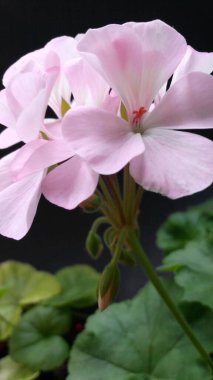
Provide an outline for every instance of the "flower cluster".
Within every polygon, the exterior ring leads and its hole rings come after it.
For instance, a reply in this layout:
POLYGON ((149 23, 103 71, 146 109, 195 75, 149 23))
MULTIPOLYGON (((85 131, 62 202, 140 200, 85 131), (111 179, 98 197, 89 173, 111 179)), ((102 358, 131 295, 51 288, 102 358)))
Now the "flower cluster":
POLYGON ((188 46, 183 36, 163 22, 157 20, 144 23, 128 23, 121 25, 110 25, 97 29, 92 29, 75 37, 60 37, 52 40, 44 48, 28 54, 20 59, 7 70, 3 78, 4 89, 0 93, 0 123, 6 127, 0 135, 0 149, 6 148, 20 142, 25 144, 0 160, 0 234, 20 240, 28 231, 34 218, 41 193, 51 202, 67 209, 75 208, 95 192, 100 175, 110 175, 118 172, 128 164, 130 174, 137 184, 148 190, 155 191, 174 199, 202 190, 211 184, 213 179, 213 143, 206 138, 181 130, 213 128, 213 78, 210 74, 213 69, 213 53, 201 53, 188 46))

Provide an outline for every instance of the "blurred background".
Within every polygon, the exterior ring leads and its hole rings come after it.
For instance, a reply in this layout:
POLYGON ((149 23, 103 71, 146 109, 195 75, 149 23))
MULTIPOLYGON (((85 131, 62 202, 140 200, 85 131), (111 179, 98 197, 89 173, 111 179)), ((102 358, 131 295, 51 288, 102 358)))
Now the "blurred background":
MULTIPOLYGON (((89 28, 95 28, 111 23, 121 23, 129 21, 148 21, 158 18, 166 22, 177 29, 196 50, 205 51, 213 51, 212 29, 213 23, 213 2, 205 0, 199 2, 191 1, 132 0, 127 2, 112 0, 107 1, 85 0, 61 0, 57 1, 43 0, 0 0, 0 75, 2 76, 7 67, 23 55, 41 47, 54 37, 64 35, 74 36, 78 33, 84 32, 89 28)), ((97 261, 90 259, 86 253, 84 244, 86 236, 94 216, 83 214, 81 210, 67 211, 52 205, 42 198, 32 228, 26 237, 20 241, 14 241, 0 236, 0 261, 12 259, 30 263, 39 269, 48 270, 53 272, 66 265, 71 265, 75 263, 88 263, 101 271, 110 258, 107 252, 97 261)), ((161 223, 174 211, 184 210, 188 207, 204 201, 212 195, 212 187, 200 193, 174 201, 153 193, 145 193, 142 204, 140 219, 143 246, 156 266, 159 265, 162 256, 155 244, 156 232, 161 223)), ((122 283, 118 299, 123 299, 133 296, 141 285, 146 281, 139 268, 129 268, 121 267, 122 283)), ((211 131, 202 134, 212 139, 211 131)), ((2 157, 6 152, 0 152, 2 157)))

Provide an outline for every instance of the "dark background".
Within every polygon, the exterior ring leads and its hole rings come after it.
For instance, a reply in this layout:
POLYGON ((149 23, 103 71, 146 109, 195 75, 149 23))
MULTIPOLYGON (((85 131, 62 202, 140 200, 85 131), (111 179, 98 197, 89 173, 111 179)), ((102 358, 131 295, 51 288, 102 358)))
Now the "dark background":
MULTIPOLYGON (((48 0, 0 0, 0 75, 2 76, 7 67, 24 54, 41 47, 52 38, 61 35, 69 35, 74 36, 78 33, 84 32, 91 27, 98 27, 110 23, 122 23, 128 21, 147 21, 159 18, 177 29, 195 49, 202 51, 211 51, 213 47, 212 35, 213 15, 213 1, 158 1, 142 0, 138 1, 130 0, 125 3, 124 1, 82 0, 75 1, 65 0, 52 1, 48 0)), ((94 216, 83 214, 80 210, 66 211, 55 206, 42 199, 33 225, 27 236, 20 241, 14 241, 0 236, 0 261, 12 258, 31 263, 40 269, 55 271, 63 266, 75 263, 89 263, 101 270, 110 258, 107 253, 97 262, 92 261, 87 255, 84 246, 85 238, 94 216)), ((203 201, 212 195, 212 187, 200 193, 174 201, 153 193, 146 193, 143 200, 140 222, 144 247, 155 265, 159 264, 161 255, 155 244, 155 237, 157 229, 170 213, 179 210, 183 210, 190 206, 203 201)), ((139 268, 122 268, 122 283, 119 298, 122 299, 133 295, 145 280, 139 268)), ((210 137, 210 131, 205 135, 210 137)))

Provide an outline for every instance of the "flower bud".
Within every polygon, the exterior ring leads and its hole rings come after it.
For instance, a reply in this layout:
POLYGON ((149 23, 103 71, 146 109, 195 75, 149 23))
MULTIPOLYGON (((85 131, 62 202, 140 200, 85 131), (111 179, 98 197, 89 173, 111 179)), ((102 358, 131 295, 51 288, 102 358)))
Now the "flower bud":
POLYGON ((110 263, 110 264, 106 266, 101 276, 99 285, 98 298, 98 305, 100 310, 102 311, 106 309, 113 300, 115 296, 117 293, 119 286, 120 275, 119 270, 116 264, 112 263, 110 263))
POLYGON ((92 230, 90 230, 86 240, 86 248, 88 252, 92 258, 97 259, 101 254, 103 250, 103 245, 100 237, 97 233, 92 230))
POLYGON ((101 199, 97 194, 93 194, 93 195, 84 201, 79 205, 83 210, 84 212, 91 213, 97 212, 101 204, 101 199))

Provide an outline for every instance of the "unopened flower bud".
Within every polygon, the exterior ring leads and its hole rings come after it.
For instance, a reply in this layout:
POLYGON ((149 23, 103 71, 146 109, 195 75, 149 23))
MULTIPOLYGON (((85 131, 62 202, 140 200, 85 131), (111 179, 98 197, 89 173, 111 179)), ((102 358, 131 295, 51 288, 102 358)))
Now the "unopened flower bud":
POLYGON ((115 296, 117 293, 119 286, 120 275, 119 270, 116 264, 112 263, 110 263, 110 264, 106 266, 101 276, 99 285, 98 300, 98 305, 100 310, 102 311, 106 309, 113 300, 115 296))
POLYGON ((79 205, 83 210, 84 212, 91 213, 97 212, 97 211, 99 208, 101 203, 101 199, 97 194, 93 194, 93 195, 84 201, 79 205))
POLYGON ((103 250, 103 246, 102 241, 100 237, 97 233, 92 230, 90 230, 86 240, 86 248, 91 257, 96 259, 97 258, 100 256, 103 250))

